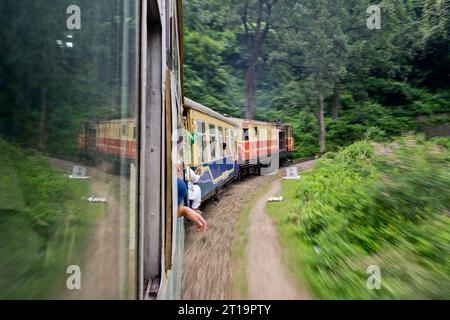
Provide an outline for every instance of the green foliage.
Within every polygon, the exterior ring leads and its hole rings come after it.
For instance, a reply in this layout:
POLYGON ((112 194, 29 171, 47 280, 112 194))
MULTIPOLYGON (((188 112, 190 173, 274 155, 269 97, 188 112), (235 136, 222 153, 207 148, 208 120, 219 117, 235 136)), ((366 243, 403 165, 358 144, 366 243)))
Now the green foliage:
POLYGON ((0 138, 0 161, 2 168, 0 175, 0 231, 2 242, 0 250, 0 256, 5 258, 0 262, 0 290, 1 298, 25 298, 48 297, 55 288, 56 281, 65 275, 65 268, 69 257, 74 258, 78 255, 77 251, 86 241, 90 223, 99 214, 100 206, 89 204, 81 199, 89 194, 90 185, 87 181, 70 180, 61 172, 52 168, 44 157, 32 150, 22 150, 7 143, 0 138), (71 241, 77 246, 71 248, 71 241))
POLYGON ((96 1, 80 0, 78 5, 91 13, 84 20, 81 30, 60 29, 65 25, 65 12, 70 3, 65 0, 57 3, 53 1, 27 2, 20 3, 10 0, 0 2, 1 21, 0 36, 2 40, 0 44, 0 72, 7 81, 2 81, 2 89, 0 93, 0 131, 1 137, 22 145, 49 153, 68 156, 77 156, 76 142, 82 123, 93 120, 134 116, 133 91, 135 87, 134 53, 137 34, 133 32, 137 21, 132 17, 134 5, 132 1, 127 4, 130 10, 130 16, 123 19, 123 6, 112 6, 110 0, 100 0, 96 1), (121 55, 128 53, 130 67, 127 73, 130 79, 123 83, 126 75, 121 73, 121 55), (63 41, 70 36, 72 47, 60 47, 56 41, 63 41), (126 30, 128 45, 122 39, 126 30), (130 101, 123 100, 125 91, 127 97, 130 101))
POLYGON ((432 93, 425 89, 417 88, 406 82, 402 82, 393 80, 371 78, 367 80, 367 93, 372 99, 384 106, 393 108, 394 116, 399 116, 403 115, 410 116, 422 115, 448 111, 449 104, 448 99, 448 92, 444 91, 437 93, 432 93))
POLYGON ((447 149, 447 150, 450 149, 450 138, 448 137, 435 137, 430 140, 438 145, 443 147, 447 149))
MULTIPOLYGON (((376 145, 366 142, 358 142, 337 153, 327 153, 310 173, 303 174, 295 195, 288 199, 295 203, 289 211, 277 215, 284 240, 299 266, 301 275, 319 298, 336 299, 421 299, 450 299, 450 219, 448 215, 450 203, 446 190, 450 188, 450 176, 448 150, 442 149, 420 137, 416 139, 404 138, 389 145, 376 145), (366 268, 370 265, 378 265, 381 269, 381 290, 369 290, 366 286, 366 268)), ((271 208, 280 213, 280 208, 271 208)))
POLYGON ((294 153, 295 158, 307 157, 319 153, 319 148, 317 144, 317 124, 313 114, 309 112, 305 111, 301 111, 296 114, 288 116, 283 116, 282 112, 274 113, 270 113, 266 114, 264 118, 267 120, 274 119, 280 119, 285 122, 292 124, 295 144, 294 153))
POLYGON ((223 56, 228 42, 233 40, 232 34, 228 34, 232 39, 228 39, 226 34, 221 36, 218 41, 209 36, 195 31, 186 31, 184 36, 186 49, 184 69, 186 78, 185 91, 186 96, 214 109, 220 112, 232 115, 240 115, 238 110, 233 107, 239 98, 235 96, 236 87, 239 82, 225 65, 223 56))
MULTIPOLYGON (((408 131, 420 131, 422 127, 416 121, 417 117, 448 112, 450 96, 448 89, 449 42, 448 37, 448 2, 428 1, 381 1, 382 19, 382 30, 369 30, 366 26, 366 8, 373 3, 366 0, 336 1, 299 1, 284 0, 273 7, 274 21, 258 62, 258 78, 255 102, 255 117, 265 120, 279 119, 293 125, 296 146, 295 157, 311 156, 318 152, 318 122, 315 112, 318 107, 316 90, 320 87, 325 99, 325 122, 327 150, 336 150, 366 137, 378 140, 387 140, 408 131), (335 100, 333 89, 336 79, 340 80, 340 100, 339 119, 331 120, 331 107, 335 100), (318 62, 325 67, 318 82, 318 62)), ((215 0, 201 1, 185 2, 186 38, 186 93, 206 105, 225 113, 240 116, 244 114, 243 79, 249 54, 239 10, 248 2, 232 3, 215 0), (210 44, 213 50, 204 46, 212 41, 219 46, 210 44)), ((250 16, 258 12, 255 6, 249 5, 250 16)), ((440 123, 434 122, 430 126, 436 126, 446 122, 442 117, 440 123)))

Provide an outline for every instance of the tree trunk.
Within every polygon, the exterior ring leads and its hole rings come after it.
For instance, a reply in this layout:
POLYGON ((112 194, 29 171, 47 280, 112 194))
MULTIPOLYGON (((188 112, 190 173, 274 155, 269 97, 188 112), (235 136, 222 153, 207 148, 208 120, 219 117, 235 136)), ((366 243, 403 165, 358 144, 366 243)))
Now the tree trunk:
POLYGON ((332 118, 333 120, 337 120, 340 107, 340 79, 336 79, 334 85, 333 97, 332 114, 332 118))
POLYGON ((316 114, 318 122, 319 130, 318 141, 321 154, 325 153, 326 149, 325 127, 324 114, 324 105, 323 88, 322 90, 323 84, 324 63, 323 59, 319 59, 317 67, 316 82, 316 91, 318 102, 319 108, 316 114))
POLYGON ((324 110, 324 101, 322 93, 320 91, 317 93, 318 97, 319 109, 317 113, 317 117, 319 128, 319 138, 318 143, 319 141, 320 154, 325 153, 326 149, 325 131, 324 110))
POLYGON ((247 69, 245 77, 245 86, 246 108, 246 117, 249 119, 253 119, 254 100, 256 89, 256 67, 258 58, 261 53, 263 44, 267 36, 269 29, 271 18, 271 5, 262 0, 259 0, 258 15, 256 23, 255 35, 253 36, 251 42, 248 34, 247 17, 247 10, 246 8, 242 17, 243 23, 246 30, 246 35, 247 43, 250 53, 249 63, 247 69), (266 4, 267 8, 265 23, 264 27, 262 29, 262 24, 264 20, 264 15, 263 11, 264 3, 266 4))
POLYGON ((49 76, 47 66, 49 66, 48 59, 49 56, 48 49, 44 44, 44 48, 41 52, 42 65, 45 68, 41 70, 40 82, 41 80, 40 89, 40 103, 41 107, 40 116, 38 138, 38 150, 42 151, 46 151, 47 147, 48 133, 48 116, 50 112, 48 102, 48 94, 49 76))
POLYGON ((46 84, 42 84, 41 91, 41 110, 39 128, 39 140, 38 149, 41 151, 45 151, 46 149, 48 134, 48 108, 47 91, 46 84))
POLYGON ((256 62, 251 62, 251 64, 247 70, 245 78, 245 86, 246 108, 246 118, 249 119, 253 119, 253 115, 254 99, 256 88, 256 62))

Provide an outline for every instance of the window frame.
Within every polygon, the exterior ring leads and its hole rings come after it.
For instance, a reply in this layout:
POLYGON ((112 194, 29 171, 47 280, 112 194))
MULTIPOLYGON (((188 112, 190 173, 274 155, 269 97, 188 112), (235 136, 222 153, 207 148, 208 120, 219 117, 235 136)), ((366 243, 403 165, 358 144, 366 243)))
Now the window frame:
POLYGON ((207 146, 206 135, 206 125, 204 121, 200 120, 196 120, 197 130, 197 144, 198 142, 197 149, 197 159, 200 165, 206 161, 205 152, 207 146))
POLYGON ((217 160, 218 157, 217 152, 217 126, 214 124, 209 123, 208 126, 209 139, 208 140, 210 160, 212 161, 217 160))
POLYGON ((224 153, 223 144, 225 141, 224 133, 224 129, 222 126, 218 126, 217 128, 218 134, 218 144, 219 146, 218 151, 219 151, 218 155, 218 159, 223 159, 224 157, 224 153))

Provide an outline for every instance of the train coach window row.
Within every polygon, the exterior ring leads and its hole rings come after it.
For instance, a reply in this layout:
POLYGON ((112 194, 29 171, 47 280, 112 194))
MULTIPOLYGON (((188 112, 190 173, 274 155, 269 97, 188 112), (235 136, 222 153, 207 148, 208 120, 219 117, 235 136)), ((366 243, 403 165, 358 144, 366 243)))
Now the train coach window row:
MULTIPOLYGON (((201 163, 212 161, 220 160, 226 157, 230 157, 234 154, 235 146, 235 130, 227 128, 225 130, 222 126, 218 126, 214 124, 209 124, 202 121, 196 121, 197 131, 197 142, 198 162, 201 163)), ((190 147, 185 146, 185 157, 191 153, 190 147)), ((184 137, 184 141, 186 141, 186 137, 184 137)), ((191 161, 186 162, 190 163, 191 161)))
MULTIPOLYGON (((247 153, 253 153, 254 155, 263 154, 269 158, 273 152, 285 151, 288 146, 288 141, 292 140, 292 132, 287 129, 277 129, 275 124, 269 125, 251 125, 250 128, 225 128, 219 125, 198 120, 195 121, 197 128, 197 138, 196 147, 198 164, 221 160, 228 157, 234 156, 236 151, 247 153), (237 138, 242 136, 242 140, 237 138), (244 145, 242 142, 248 142, 244 145)), ((184 158, 188 159, 191 153, 190 149, 185 152, 184 158)), ((185 163, 197 163, 189 160, 185 163)), ((293 146, 289 145, 291 151, 293 146)))

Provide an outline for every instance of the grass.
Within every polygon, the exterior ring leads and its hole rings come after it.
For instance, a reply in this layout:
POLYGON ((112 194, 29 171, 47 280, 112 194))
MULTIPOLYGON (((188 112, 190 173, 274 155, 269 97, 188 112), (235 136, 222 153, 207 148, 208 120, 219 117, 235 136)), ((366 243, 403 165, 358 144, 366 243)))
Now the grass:
POLYGON ((305 285, 315 297, 322 299, 450 299, 450 223, 448 190, 450 189, 449 160, 447 144, 445 138, 438 142, 442 147, 419 138, 401 138, 386 147, 392 151, 383 156, 375 154, 369 142, 358 142, 337 153, 325 154, 312 171, 302 174, 300 181, 283 181, 282 189, 284 202, 268 204, 269 214, 276 220, 288 266, 299 282, 305 285), (365 284, 368 278, 367 269, 369 265, 378 265, 381 271, 381 290, 369 290, 365 284))
POLYGON ((251 210, 255 205, 256 201, 270 189, 271 185, 276 178, 274 175, 264 186, 256 190, 253 194, 247 201, 240 215, 236 224, 235 236, 232 248, 232 259, 233 263, 232 268, 231 291, 232 299, 237 299, 241 300, 245 299, 249 299, 249 292, 247 274, 247 264, 246 249, 248 241, 248 230, 250 222, 250 214, 251 210))

